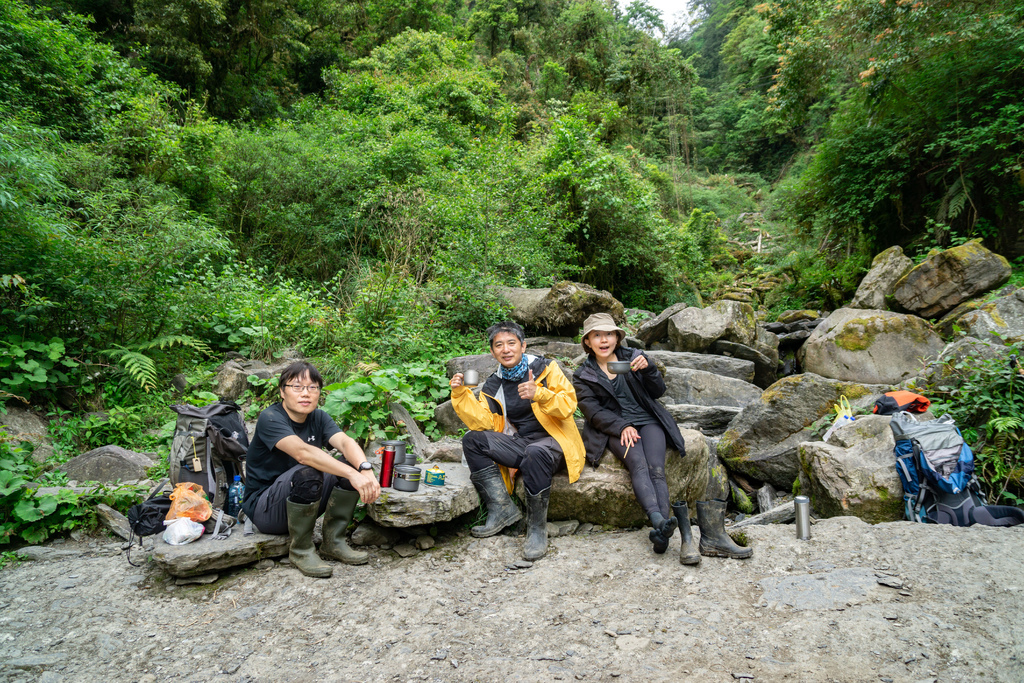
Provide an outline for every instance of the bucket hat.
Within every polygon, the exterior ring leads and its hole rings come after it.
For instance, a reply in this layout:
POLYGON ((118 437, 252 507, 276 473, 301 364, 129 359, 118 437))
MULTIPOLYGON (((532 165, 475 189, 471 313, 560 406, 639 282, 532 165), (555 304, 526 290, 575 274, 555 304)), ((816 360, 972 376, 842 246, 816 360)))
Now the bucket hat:
POLYGON ((581 345, 584 351, 589 353, 587 346, 582 342, 591 331, 613 331, 617 333, 620 345, 626 335, 625 330, 617 326, 612 316, 607 313, 594 313, 585 320, 581 340, 581 345))

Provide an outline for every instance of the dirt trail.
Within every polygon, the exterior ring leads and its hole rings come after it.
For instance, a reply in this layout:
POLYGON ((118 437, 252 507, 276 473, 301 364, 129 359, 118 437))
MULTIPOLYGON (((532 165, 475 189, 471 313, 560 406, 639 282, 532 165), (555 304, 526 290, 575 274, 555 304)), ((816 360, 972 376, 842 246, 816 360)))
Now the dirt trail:
POLYGON ((129 567, 112 539, 98 537, 54 545, 55 559, 25 562, 0 571, 0 681, 90 682, 151 681, 679 681, 1024 681, 1024 529, 955 528, 894 523, 870 526, 854 518, 836 518, 815 524, 811 542, 796 542, 792 526, 756 527, 747 532, 756 554, 746 562, 705 558, 696 569, 678 565, 678 534, 667 555, 653 556, 644 531, 594 533, 554 539, 550 555, 528 569, 508 570, 517 559, 521 539, 507 535, 481 540, 457 536, 443 537, 434 549, 403 560, 391 551, 375 550, 369 566, 337 567, 331 580, 308 579, 286 564, 270 562, 225 575, 209 586, 177 586, 157 569, 129 567))

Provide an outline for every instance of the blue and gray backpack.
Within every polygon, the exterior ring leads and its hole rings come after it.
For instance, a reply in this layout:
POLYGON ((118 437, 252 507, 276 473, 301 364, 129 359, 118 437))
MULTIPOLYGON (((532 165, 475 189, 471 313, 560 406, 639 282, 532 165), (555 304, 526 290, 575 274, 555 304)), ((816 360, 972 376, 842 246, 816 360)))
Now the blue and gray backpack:
POLYGON ((974 456, 952 418, 947 415, 932 421, 918 422, 908 411, 895 414, 890 424, 895 441, 896 468, 904 490, 905 517, 908 521, 939 523, 960 526, 979 524, 993 526, 1011 526, 1024 523, 1024 511, 1012 506, 988 506, 980 497, 980 488, 974 476, 974 456))

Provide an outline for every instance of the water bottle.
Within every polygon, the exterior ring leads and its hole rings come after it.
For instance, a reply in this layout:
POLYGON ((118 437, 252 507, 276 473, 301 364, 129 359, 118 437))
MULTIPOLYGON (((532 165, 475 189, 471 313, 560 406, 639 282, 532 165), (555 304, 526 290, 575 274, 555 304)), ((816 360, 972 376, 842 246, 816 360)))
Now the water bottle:
POLYGON ((228 489, 226 507, 225 512, 229 515, 237 518, 239 512, 242 499, 244 492, 244 485, 242 484, 240 475, 234 475, 234 481, 228 489))

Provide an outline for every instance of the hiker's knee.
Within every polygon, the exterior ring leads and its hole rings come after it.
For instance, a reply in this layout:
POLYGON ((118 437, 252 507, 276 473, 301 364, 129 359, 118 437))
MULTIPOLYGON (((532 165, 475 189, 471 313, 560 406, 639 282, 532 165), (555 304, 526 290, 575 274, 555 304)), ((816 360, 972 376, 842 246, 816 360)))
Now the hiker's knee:
POLYGON ((309 466, 300 469, 291 477, 291 488, 288 499, 295 503, 306 504, 320 502, 323 490, 323 473, 309 466))

